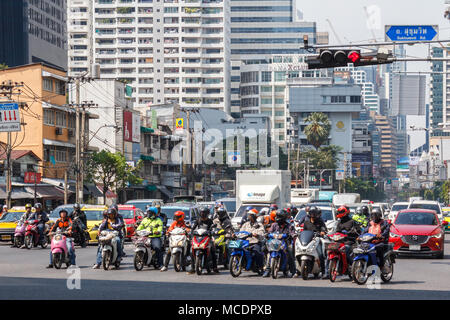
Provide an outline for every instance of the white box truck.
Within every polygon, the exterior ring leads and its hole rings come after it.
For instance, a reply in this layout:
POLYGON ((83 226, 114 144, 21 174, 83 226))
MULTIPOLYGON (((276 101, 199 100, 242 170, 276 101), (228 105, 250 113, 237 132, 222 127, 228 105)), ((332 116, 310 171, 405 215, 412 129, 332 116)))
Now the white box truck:
POLYGON ((250 206, 258 210, 258 211, 265 207, 270 207, 271 204, 276 204, 280 209, 285 207, 291 202, 291 189, 290 185, 291 179, 291 172, 287 170, 236 170, 236 206, 237 210, 232 220, 233 227, 237 228, 240 224, 245 213, 245 209, 250 206))
POLYGON ((297 206, 302 205, 313 202, 316 200, 319 200, 319 189, 310 189, 296 188, 292 188, 291 191, 291 202, 292 204, 297 206))
POLYGON ((339 194, 335 194, 333 197, 333 203, 335 207, 338 207, 342 205, 348 205, 352 204, 361 203, 361 201, 360 194, 356 193, 341 193, 339 194))

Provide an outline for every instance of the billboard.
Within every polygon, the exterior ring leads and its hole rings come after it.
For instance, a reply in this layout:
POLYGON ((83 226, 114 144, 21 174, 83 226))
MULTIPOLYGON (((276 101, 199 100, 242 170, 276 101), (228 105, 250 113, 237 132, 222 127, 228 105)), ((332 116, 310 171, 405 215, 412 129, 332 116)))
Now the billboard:
POLYGON ((131 142, 136 142, 136 143, 140 142, 140 117, 139 113, 133 113, 129 111, 124 111, 123 114, 123 125, 124 141, 131 142))

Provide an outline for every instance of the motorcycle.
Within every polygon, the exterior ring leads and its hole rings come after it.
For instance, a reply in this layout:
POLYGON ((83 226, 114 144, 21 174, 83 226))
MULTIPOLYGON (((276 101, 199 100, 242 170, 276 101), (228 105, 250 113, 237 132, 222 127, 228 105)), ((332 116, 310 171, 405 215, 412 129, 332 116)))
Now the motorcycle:
MULTIPOLYGON (((60 269, 62 264, 65 263, 67 268, 71 265, 69 251, 67 247, 66 239, 67 235, 58 230, 53 236, 51 243, 51 250, 53 265, 56 269, 60 269)), ((74 252, 74 247, 73 242, 71 242, 72 248, 72 252, 74 252)))
POLYGON ((99 244, 101 245, 100 249, 102 253, 102 263, 104 270, 109 270, 110 265, 113 264, 117 270, 120 265, 120 259, 118 259, 117 241, 113 241, 119 234, 119 232, 110 230, 104 230, 100 233, 99 240, 99 244))
MULTIPOLYGON (((25 246, 27 249, 31 249, 33 247, 37 247, 39 244, 39 233, 37 225, 38 225, 39 220, 27 220, 26 222, 27 226, 26 228, 24 242, 25 246)), ((48 246, 49 240, 47 232, 48 233, 49 228, 47 224, 45 224, 45 228, 43 234, 43 238, 44 238, 41 243, 41 247, 44 249, 48 246)))
POLYGON ((211 271, 211 259, 214 258, 210 255, 212 243, 210 233, 205 229, 198 229, 193 232, 192 246, 191 244, 192 250, 192 256, 195 261, 195 270, 197 275, 201 275, 204 267, 209 274, 211 271))
POLYGON ((344 241, 345 241, 348 235, 341 233, 336 233, 328 236, 329 239, 333 241, 327 244, 326 248, 327 256, 329 263, 329 277, 331 282, 335 282, 337 275, 348 275, 351 277, 350 269, 348 263, 344 241))
POLYGON ((278 272, 281 270, 285 271, 287 266, 287 252, 286 254, 287 246, 285 240, 288 236, 286 234, 274 233, 270 233, 268 236, 269 240, 267 242, 267 248, 269 255, 270 262, 269 262, 272 278, 275 279, 278 277, 278 272))
POLYGON ((173 263, 175 271, 178 272, 182 270, 185 271, 187 263, 186 260, 186 255, 188 254, 188 250, 187 246, 188 244, 187 240, 186 231, 182 228, 175 228, 170 232, 169 243, 169 250, 173 258, 173 263))
POLYGON ((364 284, 375 271, 369 266, 375 266, 379 267, 383 263, 380 274, 382 281, 386 283, 392 279, 394 270, 395 256, 392 244, 387 244, 387 249, 383 256, 383 261, 379 261, 376 254, 376 245, 371 242, 376 238, 376 235, 369 233, 365 233, 358 238, 358 246, 353 250, 354 256, 351 274, 353 279, 360 285, 364 284))
POLYGON ((319 243, 321 242, 321 238, 319 237, 319 233, 308 230, 305 230, 300 233, 295 242, 295 257, 300 267, 300 272, 303 280, 307 280, 310 273, 313 274, 315 279, 319 278, 319 274, 321 269, 318 248, 319 243))
POLYGON ((75 245, 79 245, 84 248, 85 248, 90 238, 89 234, 85 229, 83 224, 79 217, 78 216, 73 219, 72 225, 73 235, 73 240, 75 245))
POLYGON ((25 235, 27 224, 27 222, 25 221, 18 223, 15 229, 14 238, 14 246, 18 248, 20 248, 24 243, 25 235))
POLYGON ((213 232, 214 244, 216 248, 216 253, 217 265, 223 265, 225 269, 228 269, 228 260, 227 251, 225 231, 224 229, 220 229, 213 232))
POLYGON ((156 251, 152 248, 151 243, 151 238, 147 237, 153 233, 146 230, 136 231, 136 235, 133 238, 133 242, 135 246, 134 261, 134 266, 136 271, 141 271, 145 265, 151 266, 152 265, 157 269, 158 267, 156 251))
POLYGON ((263 265, 259 267, 256 264, 255 253, 251 249, 250 244, 247 238, 252 237, 251 233, 245 231, 235 232, 235 236, 237 239, 230 240, 229 244, 229 248, 233 250, 231 253, 230 266, 230 273, 233 277, 237 277, 241 274, 243 270, 248 271, 252 270, 254 272, 258 273, 258 275, 262 275, 263 271, 263 265))

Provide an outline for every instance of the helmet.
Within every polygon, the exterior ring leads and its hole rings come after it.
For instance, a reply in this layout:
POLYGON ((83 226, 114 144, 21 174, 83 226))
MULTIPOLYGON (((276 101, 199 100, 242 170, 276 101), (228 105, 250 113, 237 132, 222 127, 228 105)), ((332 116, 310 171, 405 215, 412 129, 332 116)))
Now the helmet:
POLYGON ((200 217, 204 219, 207 218, 210 213, 210 209, 208 207, 204 206, 200 208, 200 217))
POLYGON ((286 210, 282 209, 280 209, 276 211, 275 220, 277 223, 281 223, 285 222, 287 218, 287 214, 286 210))
POLYGON ((227 217, 227 212, 225 208, 221 207, 219 207, 217 211, 217 213, 219 217, 219 219, 223 219, 227 217))
POLYGON ((259 216, 261 216, 268 215, 270 211, 269 208, 265 207, 261 209, 258 215, 259 216))
POLYGON ((30 203, 29 204, 28 202, 25 206, 26 209, 30 208, 31 210, 32 206, 30 203))
POLYGON ((355 211, 356 214, 359 215, 363 215, 363 212, 362 207, 357 207, 355 211))
POLYGON ((34 206, 35 209, 42 209, 42 204, 40 203, 36 203, 34 206))
POLYGON ((276 215, 276 211, 274 210, 272 210, 270 214, 270 220, 273 222, 275 222, 276 215))
POLYGON ((110 207, 107 211, 107 215, 109 216, 110 215, 114 215, 115 218, 117 216, 117 212, 115 208, 114 207, 110 207))
POLYGON ((251 215, 255 215, 253 216, 257 217, 259 213, 257 209, 253 209, 248 212, 249 217, 251 215))
POLYGON ((246 207, 246 210, 247 212, 255 208, 251 206, 247 206, 249 207, 246 207))
POLYGON ((75 203, 73 207, 75 211, 76 210, 80 210, 80 204, 76 203, 75 203))
POLYGON ((110 208, 115 209, 117 214, 118 210, 119 212, 118 205, 117 204, 114 204, 109 207, 110 208))
POLYGON ((382 219, 382 215, 380 210, 379 209, 377 210, 373 210, 370 215, 370 219, 376 223, 379 223, 382 219))
POLYGON ((368 206, 364 206, 366 205, 362 206, 361 205, 362 213, 367 217, 369 217, 369 210, 368 206))
POLYGON ((152 218, 156 217, 157 211, 158 210, 154 207, 149 207, 147 210, 147 217, 152 218))
POLYGON ((176 211, 174 214, 174 220, 177 221, 184 220, 184 216, 185 216, 183 211, 176 211))
POLYGON ((348 215, 350 212, 347 206, 344 205, 338 208, 337 213, 336 217, 338 218, 342 218, 348 215))
POLYGON ((312 207, 311 207, 308 213, 310 217, 314 218, 316 219, 321 217, 321 209, 315 206, 314 206, 312 207))
POLYGON ((278 210, 278 206, 276 204, 272 204, 270 207, 271 212, 273 210, 278 210))
POLYGON ((66 217, 68 215, 68 211, 65 209, 61 209, 63 210, 60 210, 59 214, 61 218, 61 215, 64 211, 66 213, 66 217))

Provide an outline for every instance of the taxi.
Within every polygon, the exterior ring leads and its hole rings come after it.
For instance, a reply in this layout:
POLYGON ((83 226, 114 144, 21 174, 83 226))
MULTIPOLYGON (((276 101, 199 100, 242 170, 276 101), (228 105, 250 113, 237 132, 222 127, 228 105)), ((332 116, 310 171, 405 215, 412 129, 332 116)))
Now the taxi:
MULTIPOLYGON (((14 238, 15 230, 17 223, 26 211, 24 206, 22 207, 13 207, 6 213, 1 216, 0 221, 0 241, 9 241, 13 242, 14 238)), ((32 212, 36 211, 32 207, 32 212)))
POLYGON ((442 211, 444 217, 444 221, 447 221, 449 224, 445 226, 445 231, 450 231, 450 207, 444 207, 443 206, 442 211))
POLYGON ((126 239, 131 240, 132 236, 134 236, 135 231, 135 227, 137 220, 141 220, 144 216, 144 212, 140 209, 136 207, 133 205, 118 205, 118 213, 122 215, 124 219, 124 221, 126 228, 126 239))
POLYGON ((87 230, 90 236, 89 240, 89 244, 98 242, 98 231, 99 227, 102 222, 103 218, 103 212, 109 207, 102 205, 85 205, 80 209, 86 214, 87 224, 87 230))

